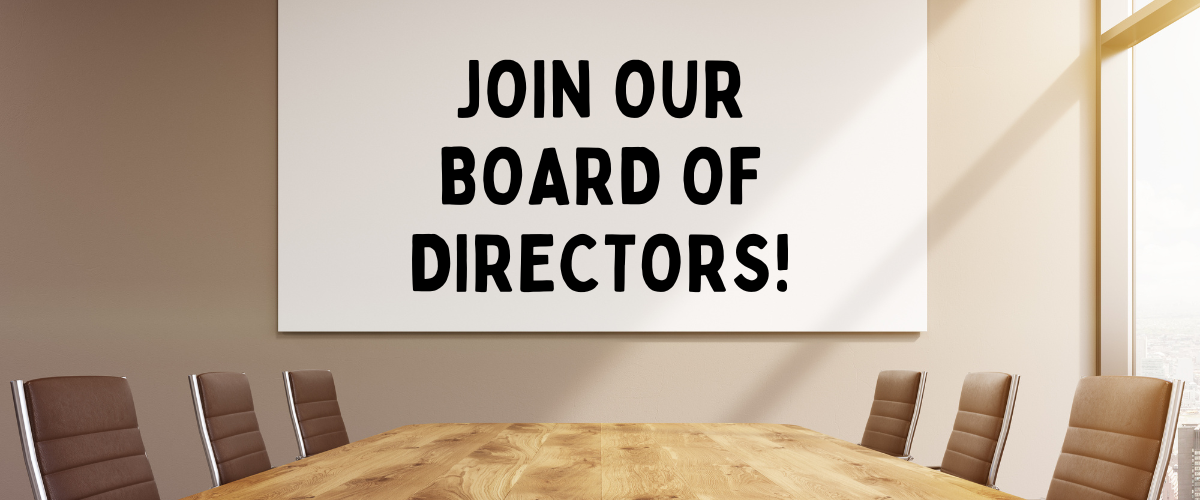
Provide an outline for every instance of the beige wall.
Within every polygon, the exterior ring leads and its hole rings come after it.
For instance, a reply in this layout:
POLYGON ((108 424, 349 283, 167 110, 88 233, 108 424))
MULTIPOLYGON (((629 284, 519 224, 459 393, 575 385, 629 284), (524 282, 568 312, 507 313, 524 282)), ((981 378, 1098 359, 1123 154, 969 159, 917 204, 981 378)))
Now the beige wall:
MULTIPOLYGON (((1095 366, 1095 121, 1094 2, 1075 0, 929 0, 929 333, 755 335, 661 334, 287 334, 276 333, 275 7, 273 2, 62 1, 0 1, 0 363, 0 380, 71 374, 125 374, 132 384, 146 444, 164 499, 204 490, 209 483, 184 376, 202 371, 245 371, 252 381, 261 424, 274 465, 284 464, 296 454, 278 374, 284 369, 329 368, 336 374, 349 432, 354 440, 404 424, 443 421, 766 421, 798 424, 854 441, 865 423, 876 372, 888 368, 928 369, 931 379, 914 446, 918 463, 937 464, 948 438, 962 378, 969 371, 1010 371, 1024 375, 1015 421, 1000 477, 1001 488, 1028 497, 1044 495, 1059 447, 1075 382, 1095 366)), ((29 493, 12 411, 0 411, 0 497, 21 499, 29 493)))

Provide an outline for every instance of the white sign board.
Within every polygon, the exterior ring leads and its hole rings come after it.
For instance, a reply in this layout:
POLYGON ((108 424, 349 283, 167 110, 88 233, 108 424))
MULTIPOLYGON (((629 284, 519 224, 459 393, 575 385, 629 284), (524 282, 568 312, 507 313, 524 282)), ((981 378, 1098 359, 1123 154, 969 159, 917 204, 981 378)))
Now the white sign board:
POLYGON ((279 330, 292 331, 921 331, 926 330, 926 8, 924 0, 670 1, 288 1, 279 4, 279 330))

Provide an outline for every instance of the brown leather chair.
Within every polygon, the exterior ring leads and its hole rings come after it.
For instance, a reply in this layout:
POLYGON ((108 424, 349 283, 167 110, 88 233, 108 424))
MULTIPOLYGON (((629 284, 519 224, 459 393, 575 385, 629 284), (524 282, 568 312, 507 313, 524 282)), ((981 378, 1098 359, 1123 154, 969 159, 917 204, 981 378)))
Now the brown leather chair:
POLYGON ((35 500, 74 500, 88 498, 155 500, 160 498, 139 429, 131 389, 123 377, 54 377, 26 381, 16 380, 11 383, 21 440, 35 500))
POLYGON ((907 460, 911 460, 911 445, 921 406, 927 372, 905 371, 884 371, 879 373, 870 415, 860 445, 871 449, 907 460))
POLYGON ((953 429, 940 469, 945 472, 981 484, 995 488, 997 472, 1011 423, 1020 377, 1003 373, 969 373, 963 383, 958 410, 953 429))
POLYGON ((341 415, 332 374, 326 370, 283 371, 286 395, 300 453, 300 459, 349 444, 349 438, 341 415))
POLYGON ((232 482, 270 469, 271 465, 257 421, 248 379, 244 373, 212 372, 189 376, 197 419, 214 487, 232 482))
POLYGON ((1157 500, 1165 481, 1185 382, 1146 377, 1114 376, 1084 377, 1077 386, 1066 436, 1047 496, 1047 500, 1099 499, 1157 500))

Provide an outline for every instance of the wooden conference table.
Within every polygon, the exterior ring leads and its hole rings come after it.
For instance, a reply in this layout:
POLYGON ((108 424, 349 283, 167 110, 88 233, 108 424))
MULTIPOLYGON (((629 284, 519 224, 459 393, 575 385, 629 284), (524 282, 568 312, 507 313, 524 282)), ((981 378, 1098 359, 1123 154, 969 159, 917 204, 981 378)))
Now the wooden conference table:
POLYGON ((189 497, 193 500, 222 499, 508 499, 512 500, 591 499, 882 499, 1013 499, 1017 497, 796 426, 768 424, 428 424, 405 426, 189 497))

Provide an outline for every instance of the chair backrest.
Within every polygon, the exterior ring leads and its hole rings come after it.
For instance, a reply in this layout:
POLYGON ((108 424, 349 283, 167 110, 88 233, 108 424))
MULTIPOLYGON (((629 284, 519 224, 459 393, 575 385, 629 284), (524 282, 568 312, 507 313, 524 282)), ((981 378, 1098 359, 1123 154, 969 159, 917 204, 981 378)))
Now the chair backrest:
POLYGON ((325 370, 283 371, 286 393, 293 425, 296 436, 301 458, 307 457, 349 444, 349 438, 341 415, 332 374, 325 370))
POLYGON ((905 371, 880 371, 877 381, 871 412, 862 438, 861 445, 887 454, 911 460, 911 445, 920 410, 927 372, 905 371))
POLYGON ((988 373, 970 373, 965 377, 953 430, 941 466, 941 471, 987 486, 995 486, 997 472, 1011 422, 1020 376, 992 372, 988 373))
POLYGON ((271 465, 256 417, 248 378, 243 373, 212 372, 189 376, 198 424, 214 487, 271 469, 271 465))
POLYGON ((1169 464, 1184 383, 1148 377, 1110 376, 1084 377, 1079 383, 1073 401, 1068 428, 1046 500, 1057 500, 1081 498, 1118 498, 1134 500, 1158 500, 1169 464))
POLYGON ((139 429, 132 394, 127 381, 119 377, 52 377, 11 383, 21 439, 35 499, 41 500, 75 500, 92 497, 150 500, 160 499, 139 429))

